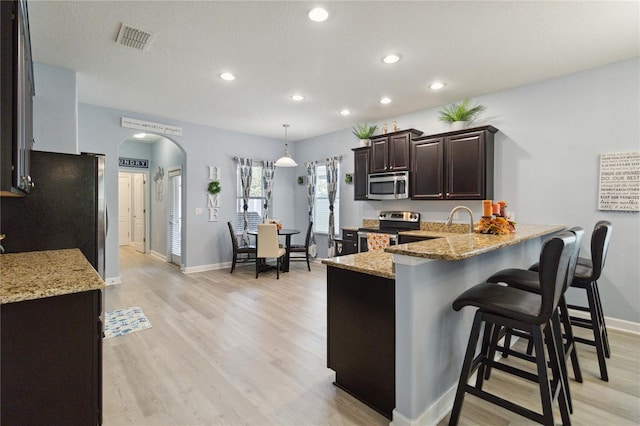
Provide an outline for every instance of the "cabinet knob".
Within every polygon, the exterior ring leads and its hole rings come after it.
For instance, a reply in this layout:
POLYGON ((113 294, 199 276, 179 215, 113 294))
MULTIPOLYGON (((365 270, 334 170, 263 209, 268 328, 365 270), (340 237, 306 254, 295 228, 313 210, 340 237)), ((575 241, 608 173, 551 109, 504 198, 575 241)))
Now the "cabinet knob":
POLYGON ((26 187, 30 187, 32 188, 36 185, 35 184, 32 180, 31 176, 29 175, 25 176, 23 176, 22 179, 25 186, 26 187))
POLYGON ((450 195, 450 193, 447 192, 446 195, 448 198, 450 195))

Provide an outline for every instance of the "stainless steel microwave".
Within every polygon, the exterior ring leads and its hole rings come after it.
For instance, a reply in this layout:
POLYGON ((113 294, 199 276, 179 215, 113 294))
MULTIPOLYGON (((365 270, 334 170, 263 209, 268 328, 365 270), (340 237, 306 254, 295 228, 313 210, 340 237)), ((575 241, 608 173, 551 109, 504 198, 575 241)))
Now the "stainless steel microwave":
POLYGON ((371 174, 368 175, 368 180, 367 184, 368 192, 368 199, 377 200, 382 200, 405 199, 409 198, 409 171, 401 171, 399 172, 390 172, 371 174))

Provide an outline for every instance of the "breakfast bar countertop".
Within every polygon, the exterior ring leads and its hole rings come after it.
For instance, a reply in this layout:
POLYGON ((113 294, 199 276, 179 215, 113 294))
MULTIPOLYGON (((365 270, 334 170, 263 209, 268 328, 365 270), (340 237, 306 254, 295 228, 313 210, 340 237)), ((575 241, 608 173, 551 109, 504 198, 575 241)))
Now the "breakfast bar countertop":
POLYGON ((515 233, 504 235, 480 234, 474 233, 444 232, 440 229, 436 230, 426 230, 404 231, 400 234, 419 237, 432 238, 427 240, 390 246, 386 248, 384 252, 366 252, 325 259, 321 262, 327 265, 381 277, 395 279, 395 269, 393 261, 393 254, 438 260, 456 261, 465 259, 505 247, 521 243, 528 240, 557 232, 567 228, 561 225, 517 225, 515 233))
POLYGON ((567 228, 561 225, 525 225, 516 225, 516 232, 510 234, 502 235, 469 233, 461 234, 457 233, 442 237, 440 232, 440 237, 433 235, 428 231, 415 231, 405 234, 415 236, 438 237, 433 239, 387 247, 384 252, 395 254, 431 259, 454 261, 466 259, 478 255, 505 247, 521 243, 528 240, 557 232, 567 228))
POLYGON ((0 303, 4 304, 94 290, 104 288, 104 282, 79 249, 64 249, 62 250, 54 250, 18 253, 4 254, 0 255, 0 303))

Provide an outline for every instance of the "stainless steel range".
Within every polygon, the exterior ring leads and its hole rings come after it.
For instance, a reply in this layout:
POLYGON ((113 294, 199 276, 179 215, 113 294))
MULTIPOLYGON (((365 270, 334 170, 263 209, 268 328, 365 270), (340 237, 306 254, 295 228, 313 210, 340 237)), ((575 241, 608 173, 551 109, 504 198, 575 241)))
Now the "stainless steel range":
POLYGON ((368 228, 364 227, 358 229, 358 251, 363 252, 368 251, 367 244, 367 234, 372 233, 380 233, 389 235, 390 243, 393 245, 397 244, 399 231, 416 230, 420 229, 420 213, 405 211, 385 211, 379 213, 379 227, 368 228))

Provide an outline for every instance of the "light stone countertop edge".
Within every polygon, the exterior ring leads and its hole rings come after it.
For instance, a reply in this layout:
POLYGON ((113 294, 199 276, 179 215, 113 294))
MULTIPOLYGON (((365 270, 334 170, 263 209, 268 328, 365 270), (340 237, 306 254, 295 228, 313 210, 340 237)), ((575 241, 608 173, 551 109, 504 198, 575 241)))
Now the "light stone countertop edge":
POLYGON ((7 253, 0 255, 0 303, 5 304, 101 289, 105 287, 104 282, 79 249, 63 249, 18 253, 7 253))

